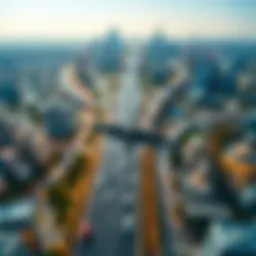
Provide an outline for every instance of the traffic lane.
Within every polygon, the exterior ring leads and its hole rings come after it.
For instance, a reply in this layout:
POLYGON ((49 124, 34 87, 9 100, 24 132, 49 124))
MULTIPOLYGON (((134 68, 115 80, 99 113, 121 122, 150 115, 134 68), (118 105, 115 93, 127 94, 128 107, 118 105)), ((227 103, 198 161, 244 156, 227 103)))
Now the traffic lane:
POLYGON ((131 191, 123 191, 123 196, 121 200, 122 208, 122 215, 120 221, 120 227, 119 248, 119 255, 125 256, 129 256, 134 255, 136 245, 137 223, 137 209, 136 200, 133 192, 131 191))
POLYGON ((118 251, 119 253, 118 255, 126 256, 130 256, 134 255, 135 249, 134 244, 135 246, 135 235, 133 231, 128 231, 124 232, 123 230, 120 235, 120 239, 118 251))
POLYGON ((116 113, 117 118, 116 122, 120 124, 122 124, 128 127, 131 126, 137 126, 137 115, 140 110, 141 104, 141 93, 138 86, 139 82, 135 74, 133 73, 128 72, 128 73, 124 75, 123 85, 122 90, 120 90, 118 97, 118 102, 117 115, 116 113))
POLYGON ((122 214, 120 222, 120 234, 119 251, 119 255, 125 256, 129 256, 134 255, 136 249, 137 229, 137 224, 138 218, 137 214, 138 210, 137 208, 138 204, 137 205, 138 193, 138 178, 139 176, 138 171, 137 152, 135 148, 133 150, 129 150, 129 160, 127 161, 127 165, 124 171, 124 176, 122 194, 121 200, 122 208, 122 214))
POLYGON ((79 246, 79 249, 76 255, 83 255, 85 254, 90 256, 111 255, 117 255, 117 247, 118 242, 117 242, 119 235, 117 231, 119 227, 118 219, 120 218, 120 211, 116 201, 117 200, 113 198, 107 202, 100 197, 94 199, 96 203, 93 206, 91 221, 93 228, 94 232, 94 236, 92 241, 82 241, 79 246))
MULTIPOLYGON (((114 167, 112 161, 106 161, 111 164, 111 168, 104 168, 102 171, 107 173, 106 179, 96 191, 94 199, 95 202, 91 214, 91 219, 95 232, 95 239, 91 242, 84 242, 80 247, 77 255, 82 255, 83 252, 93 256, 102 255, 132 255, 134 250, 135 234, 134 224, 130 225, 128 222, 128 227, 123 227, 122 220, 126 218, 132 214, 133 218, 135 218, 135 196, 133 191, 134 187, 134 175, 131 174, 135 171, 131 167, 135 166, 131 163, 134 159, 129 157, 122 169, 119 170, 120 166, 116 160, 114 167), (129 197, 129 193, 133 193, 128 201, 124 200, 124 196, 129 197), (115 174, 118 168, 119 175, 115 174)), ((120 152, 123 157, 124 152, 120 152)))
POLYGON ((116 156, 124 157, 121 147, 112 141, 109 141, 109 149, 106 153, 106 158, 103 164, 100 176, 105 175, 99 187, 96 191, 94 196, 91 214, 90 218, 93 226, 95 239, 90 242, 85 241, 81 242, 76 255, 84 255, 85 253, 92 256, 109 255, 118 255, 119 231, 120 227, 119 223, 121 212, 121 205, 118 196, 122 191, 122 187, 121 176, 116 174, 122 174, 119 171, 120 165, 120 161, 116 161, 116 156))
POLYGON ((118 252, 119 226, 118 219, 120 219, 120 210, 116 204, 116 200, 111 200, 107 205, 102 208, 100 204, 95 207, 95 211, 94 216, 92 221, 93 225, 94 233, 94 237, 92 241, 86 241, 82 243, 81 249, 81 253, 76 255, 102 256, 100 255, 112 256, 119 255, 118 252))

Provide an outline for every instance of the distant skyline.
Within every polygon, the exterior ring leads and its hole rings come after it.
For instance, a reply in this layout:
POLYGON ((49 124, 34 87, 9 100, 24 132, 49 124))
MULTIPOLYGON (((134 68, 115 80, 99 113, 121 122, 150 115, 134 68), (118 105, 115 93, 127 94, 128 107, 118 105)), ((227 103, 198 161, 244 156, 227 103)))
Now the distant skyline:
POLYGON ((132 37, 141 37, 146 36, 156 29, 160 29, 167 34, 175 38, 202 37, 207 38, 245 38, 256 39, 255 19, 256 7, 256 0, 136 0, 93 0, 0 0, 0 40, 13 40, 17 39, 26 40, 35 40, 39 39, 48 40, 57 40, 68 39, 72 40, 86 39, 93 36, 101 35, 111 28, 119 29, 125 36, 132 37))

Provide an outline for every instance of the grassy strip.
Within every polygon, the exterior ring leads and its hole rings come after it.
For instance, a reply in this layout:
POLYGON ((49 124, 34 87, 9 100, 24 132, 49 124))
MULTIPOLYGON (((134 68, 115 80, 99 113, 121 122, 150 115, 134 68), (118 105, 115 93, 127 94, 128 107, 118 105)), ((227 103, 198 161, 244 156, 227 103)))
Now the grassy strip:
POLYGON ((156 184, 155 173, 155 154, 153 149, 146 148, 142 155, 141 160, 141 183, 142 187, 141 204, 142 209, 141 210, 141 214, 142 228, 141 232, 142 238, 142 255, 161 255, 161 250, 160 235, 158 221, 157 198, 156 184))
POLYGON ((67 220, 64 226, 66 237, 66 242, 71 248, 75 241, 79 224, 82 218, 83 213, 85 208, 88 207, 89 201, 92 194, 93 183, 98 165, 100 161, 100 143, 99 138, 95 138, 91 143, 89 149, 85 152, 86 156, 86 168, 79 174, 79 178, 75 184, 72 188, 71 195, 70 195, 72 203, 72 207, 70 207, 68 213, 67 220))

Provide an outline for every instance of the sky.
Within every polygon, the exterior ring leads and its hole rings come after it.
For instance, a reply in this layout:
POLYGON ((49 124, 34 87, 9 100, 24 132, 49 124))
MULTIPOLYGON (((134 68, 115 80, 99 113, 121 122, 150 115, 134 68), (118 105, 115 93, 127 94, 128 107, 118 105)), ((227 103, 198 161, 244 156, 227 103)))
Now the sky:
POLYGON ((149 35, 152 31, 160 29, 175 38, 200 37, 206 37, 215 38, 222 37, 226 38, 230 37, 241 38, 256 38, 256 31, 255 26, 256 0, 99 0, 0 0, 0 40, 18 39, 31 40, 39 38, 46 39, 82 39, 103 34, 109 29, 113 28, 118 29, 126 36, 131 37, 144 36, 149 35))

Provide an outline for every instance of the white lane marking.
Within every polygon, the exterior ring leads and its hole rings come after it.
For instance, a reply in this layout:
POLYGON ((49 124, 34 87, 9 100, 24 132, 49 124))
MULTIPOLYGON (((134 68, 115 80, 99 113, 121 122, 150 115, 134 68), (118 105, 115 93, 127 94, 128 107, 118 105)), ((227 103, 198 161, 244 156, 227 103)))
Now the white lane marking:
POLYGON ((122 230, 126 232, 129 231, 134 230, 135 226, 135 221, 136 223, 135 216, 134 214, 125 214, 121 219, 121 226, 122 230))

